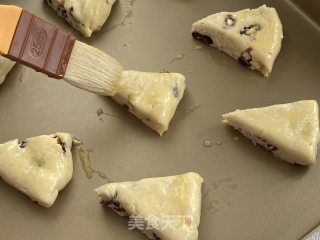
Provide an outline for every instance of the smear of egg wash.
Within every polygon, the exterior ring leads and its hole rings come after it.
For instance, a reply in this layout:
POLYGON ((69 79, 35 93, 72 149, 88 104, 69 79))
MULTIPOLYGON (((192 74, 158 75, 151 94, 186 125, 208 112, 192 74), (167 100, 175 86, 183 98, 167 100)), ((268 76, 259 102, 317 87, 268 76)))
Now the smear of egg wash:
POLYGON ((170 64, 176 61, 183 59, 185 55, 184 53, 180 53, 176 55, 169 63, 170 64))
POLYGON ((90 152, 84 145, 84 143, 80 140, 76 138, 73 138, 73 141, 76 146, 79 158, 82 164, 82 167, 88 179, 90 179, 92 178, 94 174, 96 174, 103 179, 107 179, 106 175, 103 172, 95 170, 91 167, 91 163, 90 152))
POLYGON ((213 144, 212 140, 208 139, 206 139, 205 141, 204 139, 203 146, 204 147, 208 147, 206 148, 211 147, 213 146, 213 144))
POLYGON ((201 104, 196 104, 196 105, 189 107, 188 107, 184 109, 183 110, 180 114, 184 116, 181 117, 185 117, 189 116, 201 107, 201 104))
POLYGON ((192 50, 203 50, 204 48, 204 46, 202 45, 199 45, 195 46, 196 47, 192 50))
POLYGON ((103 122, 102 114, 103 115, 105 115, 110 116, 116 118, 120 118, 120 117, 115 115, 104 112, 103 109, 99 108, 97 111, 97 115, 99 119, 99 120, 103 122))
POLYGON ((196 105, 189 107, 183 109, 183 110, 176 114, 175 120, 176 118, 175 123, 176 123, 184 119, 189 116, 201 107, 201 104, 196 104, 196 105))

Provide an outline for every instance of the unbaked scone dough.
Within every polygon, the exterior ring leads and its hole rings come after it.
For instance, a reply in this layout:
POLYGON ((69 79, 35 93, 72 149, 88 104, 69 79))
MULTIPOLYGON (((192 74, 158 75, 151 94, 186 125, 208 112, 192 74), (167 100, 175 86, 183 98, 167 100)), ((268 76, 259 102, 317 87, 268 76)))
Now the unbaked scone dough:
POLYGON ((0 177, 18 190, 29 196, 32 200, 45 207, 51 207, 54 203, 58 195, 58 192, 61 190, 68 184, 72 177, 73 171, 73 165, 71 149, 72 147, 72 138, 70 134, 66 133, 57 133, 50 135, 45 135, 28 138, 20 142, 16 139, 0 145, 0 177))
POLYGON ((8 59, 1 56, 0 57, 0 84, 2 84, 6 77, 6 76, 13 67, 15 64, 16 63, 8 59))
POLYGON ((140 222, 145 225, 140 228, 151 240, 198 240, 198 227, 200 223, 201 207, 201 189, 203 178, 198 174, 192 172, 180 175, 167 177, 143 179, 139 181, 134 182, 112 183, 102 186, 96 190, 102 204, 111 208, 121 216, 126 216, 140 218, 140 222))
POLYGON ((48 4, 57 12, 59 16, 63 18, 71 25, 76 29, 82 33, 86 37, 90 37, 93 32, 99 31, 106 21, 110 14, 112 7, 116 0, 47 0, 48 4))
POLYGON ((192 35, 197 39, 201 40, 214 47, 224 52, 240 62, 243 65, 253 70, 256 70, 260 72, 265 76, 269 76, 272 70, 276 58, 281 48, 283 36, 283 31, 281 22, 276 10, 264 5, 256 9, 247 9, 236 12, 223 12, 214 14, 207 17, 196 22, 192 25, 192 35))
POLYGON ((223 115, 224 122, 232 126, 238 130, 251 140, 255 144, 261 145, 276 156, 291 163, 297 163, 303 165, 314 165, 316 161, 319 138, 319 120, 318 105, 315 100, 306 100, 297 102, 285 104, 281 104, 260 108, 256 108, 243 110, 239 110, 223 115))
POLYGON ((182 74, 176 73, 154 73, 134 71, 123 71, 121 79, 120 85, 115 96, 111 97, 116 101, 123 106, 125 109, 133 114, 145 124, 162 135, 169 128, 169 124, 174 115, 178 105, 183 96, 186 87, 185 78, 182 74))

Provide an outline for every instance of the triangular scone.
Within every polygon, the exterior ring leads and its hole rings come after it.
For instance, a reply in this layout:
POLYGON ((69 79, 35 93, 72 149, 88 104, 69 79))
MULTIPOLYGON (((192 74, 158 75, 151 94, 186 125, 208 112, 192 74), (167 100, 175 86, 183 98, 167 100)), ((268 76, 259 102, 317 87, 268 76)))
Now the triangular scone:
POLYGON ((276 156, 291 163, 297 163, 303 165, 314 165, 316 161, 318 143, 319 141, 319 122, 318 105, 316 101, 312 100, 307 100, 286 104, 275 105, 267 107, 244 110, 239 110, 223 115, 224 121, 238 130, 251 140, 255 144, 260 144, 270 151, 276 156))
POLYGON ((58 195, 58 192, 64 188, 72 178, 73 170, 73 164, 71 151, 72 143, 72 138, 70 134, 64 133, 57 133, 52 135, 44 135, 36 137, 28 138, 21 142, 16 139, 0 145, 0 177, 14 187, 29 196, 32 200, 45 207, 51 207, 55 201, 58 195))
MULTIPOLYGON (((203 179, 198 173, 188 173, 182 175, 158 178, 143 179, 136 182, 112 183, 102 186, 96 190, 102 204, 111 208, 121 216, 129 216, 131 220, 135 219, 140 221, 140 226, 131 226, 133 228, 135 227, 143 231, 150 239, 159 240, 194 240, 198 239, 198 227, 200 222, 201 206, 201 187, 203 179)), ((129 227, 132 223, 129 220, 129 227)))
POLYGON ((6 77, 6 76, 13 67, 15 64, 16 63, 8 59, 1 56, 0 57, 0 84, 2 84, 6 77))
POLYGON ((125 107, 125 109, 133 114, 145 124, 156 131, 161 135, 168 130, 169 124, 174 115, 174 114, 179 103, 182 98, 186 87, 185 78, 182 74, 176 73, 152 73, 133 71, 123 71, 121 82, 116 95, 112 98, 125 107))
POLYGON ((238 61, 243 65, 253 70, 256 70, 260 72, 265 76, 269 76, 272 70, 274 62, 280 50, 283 37, 282 25, 278 15, 274 8, 269 8, 264 5, 256 9, 247 9, 236 12, 223 12, 211 15, 203 19, 198 21, 192 25, 192 33, 195 38, 202 40, 208 44, 226 53, 238 61))
POLYGON ((65 19, 69 24, 80 32, 86 37, 90 37, 93 32, 99 31, 106 21, 110 14, 112 7, 116 0, 47 0, 47 3, 57 12, 59 16, 65 19))

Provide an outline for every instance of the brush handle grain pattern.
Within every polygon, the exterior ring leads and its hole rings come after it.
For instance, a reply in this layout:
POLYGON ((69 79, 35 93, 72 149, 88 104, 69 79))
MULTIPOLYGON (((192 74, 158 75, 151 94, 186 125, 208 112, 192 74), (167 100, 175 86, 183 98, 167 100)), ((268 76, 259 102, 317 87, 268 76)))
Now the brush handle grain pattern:
POLYGON ((75 38, 70 34, 43 20, 28 12, 23 10, 16 28, 8 53, 4 56, 14 61, 19 62, 36 70, 37 71, 44 73, 50 77, 58 79, 63 79, 65 74, 75 41, 75 38))

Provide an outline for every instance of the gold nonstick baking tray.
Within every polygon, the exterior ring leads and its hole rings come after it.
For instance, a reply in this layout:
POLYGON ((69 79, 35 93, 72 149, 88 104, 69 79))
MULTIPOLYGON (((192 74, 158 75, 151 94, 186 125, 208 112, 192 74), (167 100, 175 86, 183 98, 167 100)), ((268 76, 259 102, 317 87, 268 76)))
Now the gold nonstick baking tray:
MULTIPOLYGON (((141 178, 172 175, 193 171, 200 173, 204 177, 201 225, 199 240, 292 240, 299 239, 320 223, 320 163, 310 168, 291 165, 274 157, 262 148, 253 146, 249 141, 230 128, 221 124, 221 114, 238 109, 257 107, 308 99, 320 100, 320 48, 319 5, 317 0, 291 2, 287 0, 262 1, 256 0, 226 0, 222 1, 204 0, 118 0, 106 25, 90 39, 84 39, 60 18, 41 0, 1 0, 0 4, 16 4, 73 33, 77 38, 105 51, 115 57, 128 69, 157 72, 164 70, 184 73, 187 79, 187 90, 167 133, 161 138, 110 99, 92 94, 73 87, 62 81, 54 80, 21 66, 16 66, 0 88, 0 142, 61 131, 70 132, 85 141, 87 147, 91 149, 92 167, 103 172, 114 181, 137 180, 141 178), (221 52, 206 46, 201 50, 194 50, 200 43, 191 37, 190 29, 193 22, 212 13, 258 7, 264 3, 277 9, 283 24, 285 39, 271 77, 267 79, 254 72, 248 70, 221 52), (209 138, 213 143, 213 147, 205 148, 202 143, 209 138), (106 115, 97 116, 98 108, 119 118, 106 115)), ((35 204, 22 194, 4 182, 0 180, 0 240, 40 240, 95 239, 129 240, 147 239, 140 232, 128 230, 128 220, 99 205, 97 197, 93 189, 105 183, 99 176, 87 179, 75 150, 74 153, 74 177, 70 184, 62 191, 53 207, 46 209, 35 204)))

